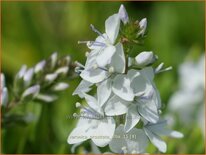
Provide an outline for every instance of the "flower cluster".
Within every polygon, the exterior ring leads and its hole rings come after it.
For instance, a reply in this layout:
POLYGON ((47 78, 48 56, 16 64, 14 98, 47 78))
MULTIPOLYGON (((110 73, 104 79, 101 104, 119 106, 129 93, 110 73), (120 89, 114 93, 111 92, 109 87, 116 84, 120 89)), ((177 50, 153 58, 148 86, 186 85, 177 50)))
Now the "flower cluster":
POLYGON ((59 58, 58 59, 58 55, 55 51, 47 60, 43 60, 38 63, 33 67, 29 68, 28 69, 26 65, 23 65, 19 71, 15 76, 12 89, 9 92, 10 96, 8 95, 8 91, 5 85, 5 79, 4 74, 1 74, 1 93, 2 97, 1 99, 1 103, 3 110, 3 115, 15 106, 21 103, 25 103, 32 100, 36 101, 45 102, 52 102, 56 100, 58 98, 57 93, 66 89, 69 87, 68 83, 64 82, 68 77, 69 74, 72 74, 70 70, 70 67, 72 67, 71 59, 70 56, 66 56, 59 58))
POLYGON ((118 13, 111 16, 105 21, 105 33, 101 33, 91 24, 91 29, 99 36, 93 41, 82 41, 78 43, 86 43, 90 51, 86 53, 87 58, 85 66, 78 62, 76 62, 77 65, 76 70, 80 75, 83 80, 76 89, 73 94, 78 95, 86 100, 87 106, 76 102, 76 107, 80 109, 80 114, 74 113, 74 117, 80 118, 77 125, 68 137, 68 143, 73 144, 80 143, 86 140, 91 139, 96 146, 103 147, 109 144, 111 151, 115 153, 130 153, 134 154, 141 153, 145 153, 149 140, 162 152, 166 152, 166 144, 159 136, 164 135, 179 138, 183 136, 180 132, 170 130, 166 128, 166 121, 160 118, 161 102, 159 93, 154 82, 154 78, 156 74, 165 71, 170 70, 170 67, 163 70, 163 62, 155 69, 151 65, 157 60, 157 56, 151 51, 138 52, 135 57, 132 57, 131 51, 133 50, 134 45, 142 44, 146 34, 147 20, 145 18, 140 21, 135 21, 130 20, 126 11, 122 4, 118 13), (88 94, 93 90, 96 89, 96 94, 92 95, 88 94))

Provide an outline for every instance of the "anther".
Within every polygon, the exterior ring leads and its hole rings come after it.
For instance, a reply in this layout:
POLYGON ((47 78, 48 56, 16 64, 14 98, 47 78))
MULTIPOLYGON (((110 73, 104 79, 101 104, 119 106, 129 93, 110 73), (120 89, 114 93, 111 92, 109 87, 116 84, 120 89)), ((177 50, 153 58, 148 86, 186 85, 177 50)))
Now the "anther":
POLYGON ((89 54, 89 52, 86 52, 85 55, 87 58, 89 54))
POLYGON ((76 108, 78 108, 82 106, 78 101, 76 104, 76 108))
POLYGON ((109 73, 114 73, 114 67, 111 66, 109 69, 109 73))
POLYGON ((96 65, 95 63, 93 66, 93 69, 97 69, 98 67, 97 63, 96 65))

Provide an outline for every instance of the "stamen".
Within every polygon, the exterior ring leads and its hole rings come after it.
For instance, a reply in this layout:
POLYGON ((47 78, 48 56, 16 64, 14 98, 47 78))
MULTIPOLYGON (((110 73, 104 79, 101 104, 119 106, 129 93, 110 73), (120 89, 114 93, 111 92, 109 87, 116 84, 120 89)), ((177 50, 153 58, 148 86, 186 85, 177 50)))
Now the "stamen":
POLYGON ((91 41, 78 41, 78 44, 86 44, 91 41))
POLYGON ((82 106, 78 101, 76 104, 76 108, 80 108, 82 106))
POLYGON ((103 38, 105 39, 105 38, 102 33, 95 28, 94 25, 90 24, 90 26, 92 30, 93 31, 103 38))
POLYGON ((96 65, 95 63, 93 66, 93 69, 97 69, 98 67, 97 63, 96 65))
POLYGON ((85 55, 87 58, 89 54, 89 52, 86 52, 85 55))
POLYGON ((160 63, 156 69, 155 68, 155 73, 157 73, 163 68, 164 64, 165 63, 161 63, 161 65, 160 63))
POLYGON ((83 68, 85 68, 84 65, 83 65, 77 61, 75 61, 76 66, 83 68))
POLYGON ((172 70, 172 66, 171 66, 169 67, 168 67, 164 69, 160 70, 158 72, 154 72, 157 74, 158 73, 169 71, 172 70))
POLYGON ((109 73, 114 73, 114 67, 111 66, 109 69, 109 73))

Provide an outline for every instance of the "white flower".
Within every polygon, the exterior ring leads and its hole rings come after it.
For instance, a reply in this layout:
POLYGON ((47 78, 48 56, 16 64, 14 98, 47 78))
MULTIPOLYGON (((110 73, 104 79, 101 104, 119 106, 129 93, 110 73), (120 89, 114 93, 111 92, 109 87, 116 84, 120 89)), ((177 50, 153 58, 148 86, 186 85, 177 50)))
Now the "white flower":
POLYGON ((112 57, 117 49, 116 48, 114 45, 119 32, 120 22, 119 15, 117 14, 115 14, 111 16, 105 21, 105 32, 107 32, 103 34, 96 29, 95 29, 93 25, 91 25, 92 30, 97 33, 98 33, 99 36, 97 37, 95 41, 90 41, 86 42, 89 48, 93 50, 98 53, 96 60, 97 61, 97 65, 101 67, 105 67, 106 65, 110 63, 112 57))
MULTIPOLYGON (((204 103, 205 93, 204 95, 205 89, 205 79, 204 81, 205 73, 205 55, 202 55, 197 62, 189 61, 184 62, 179 68, 179 88, 171 97, 169 101, 169 109, 173 112, 179 116, 181 123, 184 123, 184 125, 189 125, 195 121, 196 123, 199 113, 203 113, 202 111, 204 103), (195 111, 197 110, 198 112, 195 111)), ((202 121, 202 125, 200 125, 200 127, 205 124, 204 123, 204 116, 201 117, 203 117, 202 121)))
POLYGON ((124 25, 128 23, 129 21, 128 13, 127 12, 123 4, 120 5, 122 6, 120 6, 118 14, 119 14, 119 17, 124 24, 124 25))
POLYGON ((113 118, 111 117, 105 117, 101 106, 105 103, 99 103, 97 99, 89 95, 85 94, 84 95, 84 96, 89 107, 85 107, 77 103, 76 106, 81 108, 81 114, 78 116, 76 113, 74 116, 80 117, 77 125, 75 129, 72 131, 67 140, 69 144, 74 144, 90 139, 98 146, 103 147, 107 145, 111 140, 115 130, 115 123, 113 118))
POLYGON ((57 74, 59 74, 66 75, 69 69, 69 67, 67 66, 59 68, 54 72, 57 74))
MULTIPOLYGON (((107 67, 98 67, 97 62, 97 57, 98 53, 94 50, 89 53, 85 66, 79 64, 82 69, 83 67, 83 69, 80 74, 81 77, 85 80, 91 83, 97 83, 101 82, 109 77, 111 74, 116 73, 124 73, 125 71, 125 57, 122 44, 120 43, 119 42, 116 46, 117 51, 114 54, 110 63, 107 67), (110 71, 111 67, 113 72, 110 71)), ((102 60, 105 58, 101 58, 102 60)))
POLYGON ((147 26, 147 20, 148 19, 144 18, 139 22, 140 30, 138 33, 138 35, 139 35, 143 36, 145 33, 147 26))
MULTIPOLYGON (((128 71, 127 75, 121 74, 116 76, 114 79, 113 87, 112 88, 114 93, 118 96, 127 101, 133 101, 135 96, 140 96, 146 93, 149 89, 151 86, 151 81, 149 80, 148 79, 147 75, 144 74, 144 72, 146 69, 138 71, 139 70, 136 70, 132 69, 128 71)), ((150 68, 149 67, 148 72, 151 70, 151 72, 153 72, 154 71, 150 68)), ((148 73, 149 74, 154 74, 152 73, 148 73)), ((150 75, 148 76, 152 76, 154 75, 150 75)))
POLYGON ((124 127, 125 126, 121 125, 120 126, 119 125, 115 131, 114 136, 112 140, 109 145, 110 148, 113 152, 121 154, 135 154, 144 153, 146 148, 148 144, 148 139, 143 130, 141 129, 134 128, 129 132, 128 133, 124 132, 124 127))
POLYGON ((148 123, 148 124, 143 127, 145 128, 143 128, 146 134, 154 146, 155 145, 158 149, 158 150, 164 153, 165 153, 167 149, 167 145, 166 144, 160 137, 161 136, 169 136, 175 138, 182 138, 183 136, 183 134, 177 131, 174 131, 166 128, 167 122, 164 120, 162 120, 160 121, 155 124, 148 123))
POLYGON ((153 63, 156 59, 155 56, 152 51, 145 51, 143 52, 142 52, 135 57, 136 65, 139 67, 144 67, 148 65, 153 63))
POLYGON ((37 64, 36 65, 34 69, 34 71, 36 74, 42 71, 44 68, 46 64, 46 62, 47 61, 43 60, 41 61, 37 64))

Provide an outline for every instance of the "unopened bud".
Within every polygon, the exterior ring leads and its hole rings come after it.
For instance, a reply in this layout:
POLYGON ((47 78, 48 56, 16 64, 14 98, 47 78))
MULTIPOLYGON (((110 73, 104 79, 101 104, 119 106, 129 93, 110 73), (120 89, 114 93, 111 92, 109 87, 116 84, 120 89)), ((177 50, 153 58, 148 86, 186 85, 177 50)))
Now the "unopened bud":
POLYGON ((144 18, 139 22, 140 31, 138 32, 138 36, 139 35, 143 36, 145 33, 147 26, 147 20, 148 19, 144 18))
POLYGON ((55 95, 39 94, 36 96, 36 99, 46 102, 52 102, 56 100, 57 100, 57 96, 55 95))
POLYGON ((139 67, 143 67, 148 65, 154 63, 154 62, 156 59, 156 58, 152 51, 146 51, 142 52, 135 57, 136 65, 139 67))
POLYGON ((69 86, 67 83, 61 82, 57 84, 52 88, 54 91, 62 91, 68 88, 69 86))
POLYGON ((1 91, 1 104, 2 106, 6 106, 8 101, 8 90, 5 86, 1 91))
POLYGON ((45 77, 45 81, 49 82, 50 83, 54 81, 55 79, 56 81, 56 79, 58 75, 59 74, 53 73, 49 74, 48 73, 45 77))
POLYGON ((3 73, 1 73, 1 78, 0 76, 1 80, 1 84, 0 82, 1 87, 0 88, 1 90, 6 86, 5 77, 3 73))
POLYGON ((69 67, 67 65, 66 67, 62 67, 56 70, 55 73, 58 74, 66 75, 68 73, 69 67))
POLYGON ((129 20, 128 14, 123 4, 122 3, 119 9, 119 12, 118 13, 119 17, 124 24, 126 24, 130 21, 129 20))
POLYGON ((34 72, 34 69, 32 68, 28 70, 25 74, 23 78, 24 82, 24 86, 26 87, 29 86, 32 80, 34 72))
POLYGON ((29 98, 35 98, 38 94, 40 90, 40 86, 39 85, 35 85, 31 87, 30 87, 24 91, 22 95, 22 99, 29 98))
POLYGON ((16 78, 19 79, 23 78, 24 74, 25 75, 27 68, 27 66, 25 65, 23 65, 18 73, 17 72, 16 78))
POLYGON ((42 71, 44 68, 46 64, 46 62, 47 61, 43 60, 37 64, 36 65, 34 69, 34 71, 36 74, 42 71))

